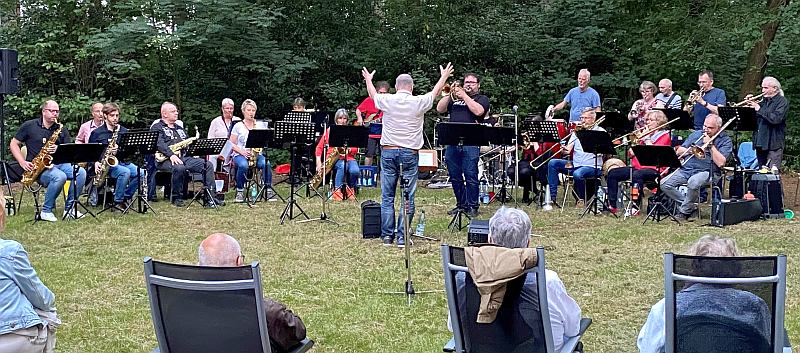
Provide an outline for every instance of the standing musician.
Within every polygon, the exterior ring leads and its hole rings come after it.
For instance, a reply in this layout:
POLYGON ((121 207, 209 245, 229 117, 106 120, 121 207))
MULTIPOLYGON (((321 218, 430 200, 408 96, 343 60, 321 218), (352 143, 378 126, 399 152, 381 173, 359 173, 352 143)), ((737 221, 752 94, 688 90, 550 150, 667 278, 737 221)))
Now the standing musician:
MULTIPOLYGON (((114 195, 115 210, 124 211, 128 206, 128 201, 132 199, 138 187, 140 180, 137 167, 134 163, 118 161, 117 166, 108 166, 107 177, 116 179, 116 183, 114 195)), ((117 140, 113 142, 115 144, 108 153, 114 156, 117 154, 119 137, 124 134, 129 130, 119 124, 120 109, 118 105, 114 103, 106 103, 103 107, 102 112, 105 119, 105 124, 92 132, 88 141, 90 143, 97 143, 110 144, 114 131, 117 130, 117 140)), ((104 161, 95 162, 95 171, 99 172, 101 165, 104 161)))
POLYGON ((694 129, 698 131, 702 130, 706 116, 711 113, 718 114, 718 107, 725 105, 727 101, 725 91, 719 88, 713 87, 713 73, 709 70, 702 70, 698 77, 698 84, 700 93, 700 97, 695 102, 693 107, 694 117, 694 129))
MULTIPOLYGON (((627 155, 631 157, 631 167, 622 167, 611 169, 607 172, 606 179, 608 194, 608 199, 610 204, 609 211, 614 214, 617 214, 616 202, 618 198, 619 182, 628 180, 632 180, 632 187, 641 190, 645 182, 650 182, 656 180, 658 174, 666 172, 666 168, 659 171, 653 166, 644 166, 640 164, 630 148, 627 155)), ((647 134, 640 137, 636 144, 645 145, 671 146, 671 137, 666 124, 668 120, 665 114, 659 110, 651 110, 646 113, 646 123, 645 130, 636 130, 647 134)), ((641 207, 641 198, 636 198, 637 210, 641 207)))
POLYGON ((663 107, 670 109, 682 109, 682 100, 680 95, 673 91, 672 85, 672 81, 666 78, 659 81, 658 88, 660 92, 655 98, 663 103, 663 107))
POLYGON ((75 143, 87 143, 90 136, 93 131, 103 125, 103 119, 104 117, 102 112, 103 104, 98 102, 96 102, 91 105, 91 118, 80 126, 78 133, 75 140, 75 143))
MULTIPOLYGON (((27 172, 38 168, 31 161, 42 152, 45 143, 53 137, 54 133, 60 129, 60 132, 53 145, 48 148, 45 152, 50 155, 54 154, 58 144, 70 143, 69 131, 57 121, 60 112, 59 105, 54 100, 48 100, 41 105, 42 119, 32 119, 23 123, 10 143, 10 151, 21 167, 27 172), (27 153, 24 157, 20 147, 24 144, 27 148, 27 153)), ((78 190, 82 190, 86 179, 86 172, 83 168, 79 168, 76 180, 73 179, 73 164, 63 163, 44 170, 39 176, 37 181, 46 188, 45 196, 40 219, 51 222, 58 221, 53 212, 55 205, 55 199, 63 191, 66 180, 73 180, 68 191, 65 202, 65 211, 75 204, 73 189, 77 186, 78 190)), ((77 218, 82 218, 83 214, 77 211, 77 218)), ((75 215, 71 210, 70 215, 75 215)))
MULTIPOLYGON (((229 138, 232 145, 232 149, 231 154, 233 162, 236 166, 236 193, 234 202, 240 203, 245 201, 244 194, 244 188, 251 159, 255 158, 255 168, 261 171, 263 179, 264 185, 271 186, 272 182, 271 167, 264 154, 260 153, 254 155, 253 151, 245 147, 251 129, 265 128, 255 120, 255 116, 257 109, 256 103, 250 99, 246 99, 242 104, 241 108, 244 119, 240 123, 236 123, 233 127, 229 138)), ((267 200, 272 199, 272 190, 267 189, 267 200)))
POLYGON ((378 94, 372 82, 374 72, 362 67, 362 75, 365 80, 369 96, 374 100, 376 107, 384 112, 383 121, 385 129, 381 138, 381 233, 384 245, 391 246, 397 233, 397 247, 405 247, 404 228, 404 220, 400 217, 395 218, 394 200, 397 182, 402 180, 402 185, 407 183, 408 187, 403 189, 408 192, 407 219, 410 225, 415 211, 414 197, 416 189, 418 170, 418 151, 423 145, 423 132, 424 114, 432 108, 434 99, 441 91, 447 79, 453 72, 452 64, 448 63, 445 67, 440 66, 440 77, 431 92, 416 96, 412 94, 414 86, 413 79, 409 74, 402 74, 397 77, 395 83, 396 94, 378 94))
MULTIPOLYGON (((157 150, 169 159, 156 163, 157 169, 172 172, 172 203, 177 207, 185 207, 184 196, 186 171, 203 174, 203 185, 210 190, 215 190, 214 174, 213 165, 206 160, 185 155, 185 148, 180 151, 180 156, 171 150, 170 146, 189 138, 183 127, 177 124, 179 112, 176 106, 170 102, 164 102, 161 107, 161 120, 152 125, 151 131, 158 131, 157 150)), ((213 197, 209 199, 204 199, 204 207, 212 208, 225 203, 213 197)))
POLYGON ((763 101, 760 103, 753 101, 748 105, 756 110, 758 130, 754 132, 753 139, 753 145, 758 159, 759 165, 763 166, 781 168, 786 127, 786 120, 788 109, 788 101, 785 97, 779 81, 773 77, 768 76, 763 79, 761 84, 763 96, 763 101))
POLYGON ((581 115, 585 108, 591 108, 599 113, 601 106, 601 100, 598 92, 589 86, 590 78, 590 72, 586 69, 580 69, 577 79, 578 86, 572 89, 567 93, 562 101, 554 106, 553 111, 557 111, 563 109, 568 103, 570 106, 570 123, 579 123, 581 120, 581 115))
MULTIPOLYGON (((221 103, 221 115, 215 118, 211 121, 208 133, 206 138, 229 138, 234 124, 235 124, 243 119, 233 115, 234 109, 234 101, 229 98, 224 98, 221 103)), ((220 159, 224 160, 226 156, 212 155, 208 157, 211 162, 216 172, 220 159)), ((223 169, 227 170, 226 163, 223 163, 223 169)))
MULTIPOLYGON (((445 151, 445 158, 449 176, 457 202, 456 207, 447 213, 454 216, 459 210, 464 210, 468 216, 475 217, 478 213, 478 197, 479 193, 478 174, 478 164, 480 156, 480 146, 462 146, 448 145, 445 151)), ((487 96, 480 94, 480 78, 475 73, 467 73, 464 77, 463 88, 453 88, 455 100, 450 95, 446 95, 437 103, 436 110, 440 113, 448 112, 450 116, 450 122, 463 123, 482 123, 485 116, 489 109, 489 100, 487 96)))
MULTIPOLYGON (((326 169, 329 158, 336 158, 336 161, 332 168, 334 179, 334 183, 335 189, 332 196, 333 200, 340 201, 346 198, 349 200, 355 200, 355 193, 353 187, 355 185, 360 174, 360 168, 354 156, 359 152, 357 147, 349 147, 345 156, 342 156, 338 148, 329 146, 327 155, 325 160, 322 160, 325 145, 329 144, 330 126, 324 132, 319 141, 315 149, 316 163, 316 173, 327 173, 326 169), (344 183, 345 171, 348 178, 348 185, 344 193, 342 187, 344 183)), ((348 114, 346 109, 338 109, 334 116, 336 125, 348 125, 348 114)))
MULTIPOLYGON (((561 152, 562 156, 566 156, 573 155, 572 166, 568 166, 568 161, 565 159, 553 159, 549 161, 547 167, 548 173, 547 175, 550 198, 546 202, 544 209, 546 211, 552 210, 552 205, 556 198, 559 182, 559 173, 571 173, 574 179, 575 190, 579 193, 579 199, 577 205, 582 206, 583 202, 586 198, 586 192, 585 179, 592 177, 598 177, 601 173, 601 167, 604 163, 602 154, 595 154, 584 151, 575 131, 573 131, 568 141, 566 146, 562 146, 561 152)), ((596 118, 596 111, 590 107, 586 107, 580 116, 581 121, 579 125, 579 129, 587 129, 597 131, 605 131, 605 129, 595 124, 596 118)))
POLYGON ((713 180, 714 184, 719 178, 719 170, 725 163, 732 151, 732 139, 724 132, 720 133, 722 118, 715 114, 709 114, 705 119, 702 131, 698 130, 689 135, 682 145, 676 148, 676 153, 680 156, 686 154, 688 159, 684 159, 680 168, 660 181, 661 186, 666 195, 678 202, 678 213, 674 216, 680 221, 685 221, 696 209, 695 201, 698 200, 699 190, 705 186, 709 185, 709 170, 713 171, 715 176, 713 180), (701 148, 708 146, 705 150, 706 158, 701 159, 686 151, 692 144, 701 148), (687 187, 685 196, 679 191, 679 187, 685 183, 687 187), (718 134, 719 134, 712 142, 711 138, 718 134))
MULTIPOLYGON (((377 109, 372 98, 368 96, 360 103, 356 109, 357 120, 355 125, 363 125, 366 123, 380 123, 383 115, 383 112, 377 109)), ((364 165, 371 166, 373 158, 375 157, 379 148, 381 135, 379 134, 369 134, 368 144, 364 161, 364 165)), ((389 92, 390 85, 385 81, 379 81, 375 83, 378 94, 385 94, 389 92)))
POLYGON ((628 115, 628 119, 635 122, 634 126, 635 130, 640 130, 646 127, 645 113, 655 108, 660 108, 664 107, 663 102, 662 102, 655 98, 656 87, 654 83, 650 81, 643 81, 639 87, 639 91, 642 97, 641 99, 635 101, 628 115))

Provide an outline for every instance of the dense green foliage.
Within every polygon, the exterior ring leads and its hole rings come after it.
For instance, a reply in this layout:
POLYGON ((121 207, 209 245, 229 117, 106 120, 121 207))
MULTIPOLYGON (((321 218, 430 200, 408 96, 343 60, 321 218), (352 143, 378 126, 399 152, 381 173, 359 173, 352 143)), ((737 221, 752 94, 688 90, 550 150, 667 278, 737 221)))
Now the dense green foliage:
MULTIPOLYGON (((18 122, 35 114, 40 101, 52 96, 62 104, 63 118, 71 129, 87 117, 90 100, 121 101, 125 124, 145 124, 158 116, 157 108, 164 99, 178 103, 183 119, 202 128, 217 114, 222 97, 232 97, 237 103, 248 97, 259 103, 259 117, 269 117, 288 107, 292 98, 301 95, 321 109, 352 108, 366 95, 358 70, 363 66, 377 70, 377 78, 391 81, 399 73, 411 71, 420 90, 428 89, 435 78, 437 65, 453 61, 458 75, 471 70, 484 76, 483 91, 490 95, 494 114, 518 104, 523 112, 543 111, 547 105, 558 101, 574 85, 577 70, 587 66, 593 74, 593 85, 610 106, 625 110, 638 95, 636 87, 643 80, 673 79, 676 90, 684 96, 694 87, 698 71, 707 67, 716 73, 715 85, 728 91, 728 98, 736 101, 743 91, 757 91, 756 87, 741 88, 749 52, 762 36, 762 25, 771 21, 779 24, 775 39, 769 43, 764 73, 780 78, 791 102, 800 100, 800 79, 794 74, 800 54, 800 23, 790 20, 797 17, 800 5, 786 1, 686 0, 650 3, 626 0, 497 1, 391 0, 370 1, 302 0, 288 2, 269 0, 103 0, 68 2, 53 0, 1 0, 0 5, 0 46, 15 48, 20 52, 22 93, 7 98, 6 108, 11 132, 18 122), (781 2, 777 15, 768 12, 767 2, 781 2)), ((796 142, 797 116, 790 113, 790 138, 796 142)), ((787 153, 799 154, 796 146, 787 153)))

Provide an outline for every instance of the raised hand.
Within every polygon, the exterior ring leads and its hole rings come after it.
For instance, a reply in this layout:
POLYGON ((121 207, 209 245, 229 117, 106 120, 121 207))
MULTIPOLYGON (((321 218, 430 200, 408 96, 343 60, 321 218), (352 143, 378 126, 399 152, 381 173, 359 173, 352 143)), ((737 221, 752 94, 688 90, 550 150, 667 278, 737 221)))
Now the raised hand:
POLYGON ((441 77, 450 77, 453 73, 453 67, 451 63, 449 61, 443 68, 441 65, 439 66, 441 77))
POLYGON ((370 81, 372 80, 375 73, 375 71, 374 69, 371 73, 366 67, 362 67, 362 75, 365 80, 370 81))

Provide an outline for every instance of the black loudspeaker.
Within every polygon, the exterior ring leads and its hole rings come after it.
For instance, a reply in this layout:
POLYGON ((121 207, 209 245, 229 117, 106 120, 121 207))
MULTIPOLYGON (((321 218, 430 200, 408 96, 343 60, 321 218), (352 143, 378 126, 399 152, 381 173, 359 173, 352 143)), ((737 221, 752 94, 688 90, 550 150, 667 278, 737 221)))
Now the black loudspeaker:
POLYGON ((483 244, 488 243, 489 227, 489 220, 480 220, 472 219, 469 224, 467 228, 467 240, 469 245, 479 244, 483 244))
POLYGON ((18 65, 18 58, 17 51, 12 49, 0 48, 0 94, 16 94, 19 90, 18 65))
POLYGON ((766 218, 785 218, 783 207, 783 201, 782 184, 779 175, 769 174, 756 174, 751 177, 748 189, 753 193, 755 197, 761 201, 763 216, 766 218))
POLYGON ((722 202, 717 202, 712 205, 712 211, 711 224, 718 227, 739 223, 745 221, 751 221, 759 219, 762 213, 762 207, 760 199, 749 200, 723 199, 722 202))
POLYGON ((367 200, 361 203, 362 217, 362 237, 366 239, 377 238, 381 236, 381 208, 380 204, 372 200, 367 200))

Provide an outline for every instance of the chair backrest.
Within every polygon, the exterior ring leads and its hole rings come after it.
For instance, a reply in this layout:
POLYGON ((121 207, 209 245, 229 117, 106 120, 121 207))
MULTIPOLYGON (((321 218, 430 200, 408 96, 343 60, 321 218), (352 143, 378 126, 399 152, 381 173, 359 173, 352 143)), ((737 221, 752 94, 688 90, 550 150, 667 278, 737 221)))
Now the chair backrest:
POLYGON ((757 158, 756 153, 753 147, 752 142, 748 141, 740 144, 738 148, 737 156, 740 162, 740 167, 748 169, 755 169, 759 167, 757 158))
POLYGON ((547 303, 544 250, 541 246, 537 248, 537 265, 523 275, 507 283, 506 293, 495 321, 489 324, 477 323, 476 319, 480 304, 480 296, 467 268, 463 248, 445 245, 441 247, 448 305, 454 337, 456 352, 463 353, 537 352, 553 352, 553 340, 547 303), (523 290, 536 299, 533 307, 534 317, 525 317, 521 308, 529 304, 523 302, 522 298, 523 290), (458 288, 461 281, 465 284, 460 294, 458 288), (534 286, 526 286, 526 280, 535 282, 534 286))
POLYGON ((151 313, 161 353, 170 353, 191 352, 195 353, 214 352, 256 352, 271 353, 263 302, 259 264, 255 261, 249 266, 229 268, 181 265, 158 262, 148 257, 144 259, 144 269, 151 309, 151 313))
POLYGON ((664 259, 665 285, 665 352, 781 352, 784 345, 784 316, 786 281, 786 257, 782 255, 769 257, 708 257, 681 255, 666 253, 664 259))

